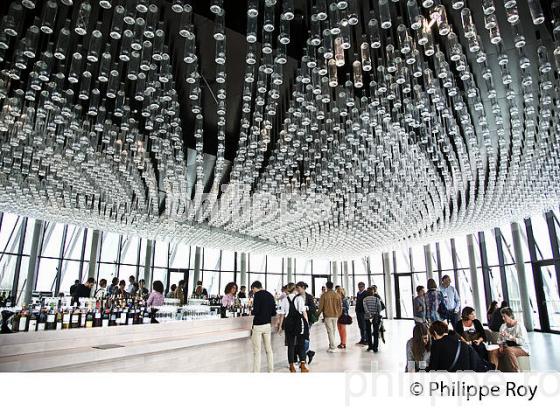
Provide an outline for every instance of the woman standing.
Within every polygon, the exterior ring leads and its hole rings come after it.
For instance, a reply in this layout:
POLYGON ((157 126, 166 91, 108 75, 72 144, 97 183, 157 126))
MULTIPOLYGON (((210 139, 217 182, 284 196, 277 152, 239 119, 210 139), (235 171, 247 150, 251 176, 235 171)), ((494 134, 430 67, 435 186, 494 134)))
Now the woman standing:
POLYGON ((492 316, 494 313, 498 308, 498 302, 496 301, 492 301, 488 309, 487 314, 487 319, 488 323, 490 323, 492 319, 492 316))
POLYGON ((349 307, 350 309, 348 298, 346 298, 345 289, 341 287, 337 289, 337 294, 341 297, 342 311, 342 316, 338 319, 337 324, 338 331, 340 336, 341 342, 337 347, 340 349, 346 349, 347 335, 346 327, 347 325, 347 317, 349 317, 349 307))
POLYGON ((441 321, 442 319, 439 314, 438 311, 440 304, 443 300, 443 297, 434 279, 430 278, 427 283, 428 290, 425 296, 426 300, 426 317, 429 323, 432 323, 436 321, 441 321))
POLYGON ((154 281, 152 286, 153 290, 150 294, 147 301, 147 306, 149 307, 153 307, 162 306, 164 303, 164 294, 163 296, 164 288, 163 284, 161 281, 157 280, 158 281, 154 281))
POLYGON ((306 363, 305 341, 309 336, 309 330, 308 321, 305 303, 305 299, 298 294, 294 283, 289 283, 286 287, 287 296, 281 300, 281 313, 279 316, 278 326, 277 330, 280 332, 284 329, 286 336, 287 352, 290 372, 296 372, 295 364, 299 358, 301 372, 305 373, 309 372, 306 363))
POLYGON ((420 370, 424 370, 428 367, 430 359, 430 351, 431 345, 428 327, 423 323, 417 323, 414 328, 412 338, 407 341, 406 348, 407 363, 406 372, 415 372, 420 370))
POLYGON ((224 290, 224 295, 222 298, 222 306, 226 308, 229 308, 235 304, 236 297, 238 289, 237 283, 233 282, 229 282, 226 286, 224 290))

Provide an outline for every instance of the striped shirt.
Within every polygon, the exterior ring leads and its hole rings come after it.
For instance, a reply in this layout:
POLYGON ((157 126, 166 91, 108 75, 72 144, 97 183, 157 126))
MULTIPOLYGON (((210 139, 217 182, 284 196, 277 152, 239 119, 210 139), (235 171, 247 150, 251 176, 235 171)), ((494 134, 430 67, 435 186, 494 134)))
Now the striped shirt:
POLYGON ((364 314, 365 318, 370 319, 375 315, 381 315, 381 311, 383 310, 382 305, 381 298, 377 296, 367 296, 363 301, 364 310, 364 314))

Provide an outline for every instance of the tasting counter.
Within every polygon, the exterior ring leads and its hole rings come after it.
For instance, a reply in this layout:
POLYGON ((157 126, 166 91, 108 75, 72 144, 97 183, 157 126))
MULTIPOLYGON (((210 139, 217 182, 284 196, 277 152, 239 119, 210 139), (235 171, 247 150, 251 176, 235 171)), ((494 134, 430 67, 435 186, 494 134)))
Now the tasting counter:
POLYGON ((61 367, 121 359, 131 356, 144 355, 249 337, 253 318, 247 316, 234 318, 185 321, 170 321, 165 323, 58 330, 35 332, 25 332, 9 334, 0 334, 0 372, 49 371, 61 367))

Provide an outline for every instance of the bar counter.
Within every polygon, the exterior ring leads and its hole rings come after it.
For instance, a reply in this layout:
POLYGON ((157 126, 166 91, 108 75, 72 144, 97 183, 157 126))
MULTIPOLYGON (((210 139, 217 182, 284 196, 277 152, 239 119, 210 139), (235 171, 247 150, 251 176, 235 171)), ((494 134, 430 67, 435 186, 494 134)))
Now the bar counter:
POLYGON ((236 318, 184 321, 170 321, 165 323, 58 330, 35 332, 25 332, 9 334, 0 334, 0 372, 50 371, 63 366, 81 365, 93 362, 100 362, 140 355, 145 355, 172 350, 249 337, 253 317, 249 316, 236 318))

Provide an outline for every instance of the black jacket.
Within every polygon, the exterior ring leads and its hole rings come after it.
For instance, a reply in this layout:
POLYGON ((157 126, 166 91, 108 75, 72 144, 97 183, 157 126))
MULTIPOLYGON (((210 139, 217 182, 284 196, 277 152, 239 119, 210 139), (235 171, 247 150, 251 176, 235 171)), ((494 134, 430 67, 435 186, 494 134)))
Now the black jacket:
POLYGON ((276 315, 276 303, 273 296, 267 291, 263 289, 255 293, 253 300, 253 307, 252 312, 254 316, 253 321, 253 325, 262 325, 271 323, 271 318, 276 315))
MULTIPOLYGON (((484 342, 486 342, 486 334, 482 324, 477 318, 473 322, 476 331, 480 338, 481 337, 482 337, 484 342)), ((456 333, 461 336, 464 337, 463 332, 464 334, 463 321, 461 320, 460 319, 457 323, 456 333)))
POLYGON ((448 335, 438 340, 433 340, 431 347, 430 363, 427 371, 435 371, 437 370, 450 371, 454 372, 460 370, 475 370, 474 366, 471 362, 470 346, 469 346, 463 342, 459 342, 457 338, 448 335), (451 370, 451 366, 456 356, 456 354, 459 343, 462 345, 458 360, 455 366, 451 370))
POLYGON ((500 309, 495 309, 497 310, 492 313, 491 319, 490 317, 489 327, 492 331, 497 332, 499 331, 502 324, 504 323, 503 320, 500 309))
POLYGON ((358 313, 364 313, 363 301, 364 299, 367 295, 367 290, 363 290, 365 291, 359 292, 357 294, 356 299, 356 303, 355 312, 358 313))

